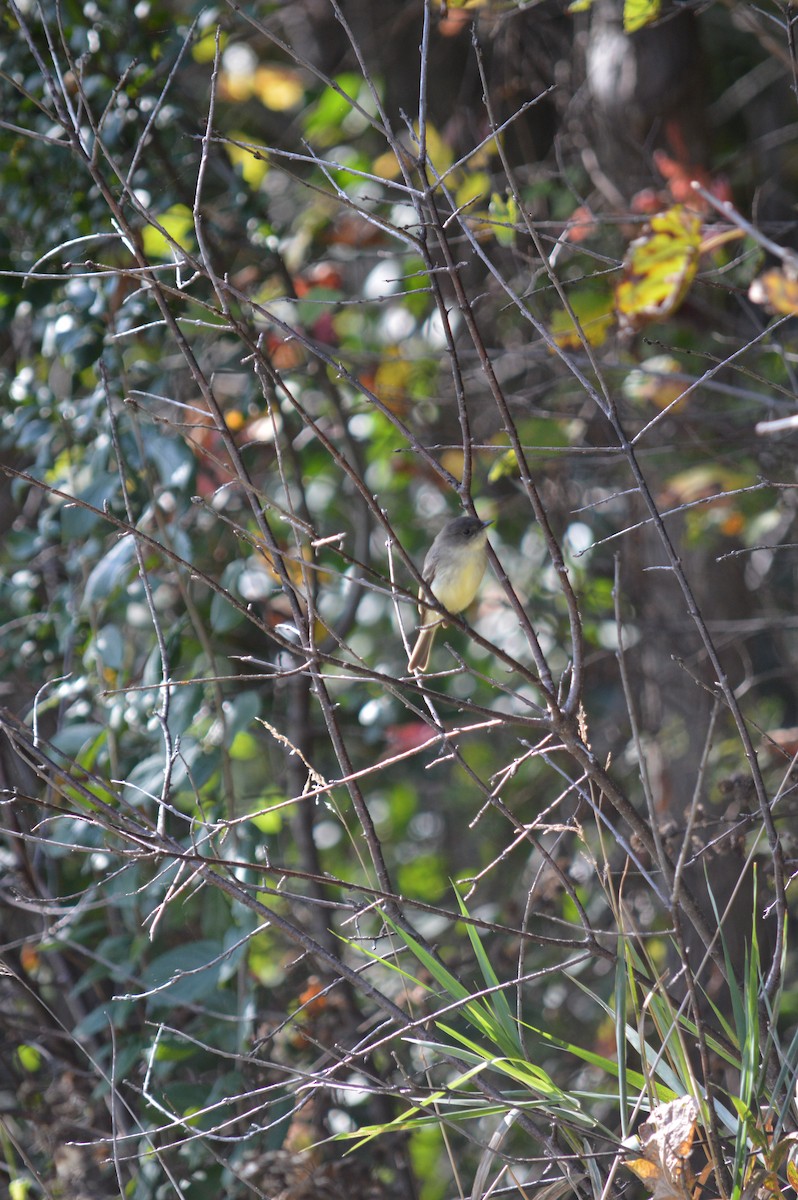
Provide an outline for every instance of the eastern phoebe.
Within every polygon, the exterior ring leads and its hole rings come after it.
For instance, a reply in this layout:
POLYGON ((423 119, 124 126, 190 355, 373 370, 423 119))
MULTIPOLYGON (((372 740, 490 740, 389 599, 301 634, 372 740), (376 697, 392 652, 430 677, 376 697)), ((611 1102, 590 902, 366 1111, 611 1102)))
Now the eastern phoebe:
MULTIPOLYGON (((451 613, 459 613, 468 607, 474 599, 487 564, 486 541, 486 530, 490 523, 468 516, 450 520, 437 535, 424 560, 422 575, 437 601, 451 613)), ((425 593, 423 589, 419 591, 421 627, 407 667, 411 672, 427 670, 433 640, 438 628, 445 624, 445 618, 423 604, 425 593)))

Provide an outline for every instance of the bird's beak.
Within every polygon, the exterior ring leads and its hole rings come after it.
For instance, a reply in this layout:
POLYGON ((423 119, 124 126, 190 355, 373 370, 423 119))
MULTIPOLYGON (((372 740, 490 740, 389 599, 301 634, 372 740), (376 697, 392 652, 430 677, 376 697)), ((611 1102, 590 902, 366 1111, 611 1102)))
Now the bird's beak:
POLYGON ((486 528, 492 525, 494 523, 491 519, 491 521, 482 521, 481 523, 483 528, 486 528))

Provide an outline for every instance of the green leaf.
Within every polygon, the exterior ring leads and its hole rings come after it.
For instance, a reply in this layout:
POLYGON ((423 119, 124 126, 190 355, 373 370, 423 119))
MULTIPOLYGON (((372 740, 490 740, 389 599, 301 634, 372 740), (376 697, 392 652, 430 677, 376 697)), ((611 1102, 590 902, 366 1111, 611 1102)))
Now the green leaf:
POLYGON ((118 625, 109 624, 102 627, 87 649, 92 648, 102 668, 117 671, 121 668, 125 659, 125 641, 118 625))
POLYGON ((575 317, 581 331, 589 345, 598 347, 604 343, 615 321, 613 298, 605 288, 587 285, 569 292, 567 298, 572 312, 564 308, 557 309, 551 317, 550 330, 555 343, 562 348, 578 350, 582 348, 582 338, 573 317, 575 317))
MULTIPOLYGON (((211 603, 211 626, 216 634, 227 633, 239 626, 245 619, 243 613, 232 604, 225 594, 215 591, 211 603)), ((248 565, 243 560, 235 560, 226 566, 221 576, 220 585, 234 597, 238 591, 238 581, 248 565)))
POLYGON ((85 608, 107 599, 129 583, 132 567, 136 560, 135 545, 133 535, 127 534, 115 543, 91 571, 85 585, 82 603, 85 608))
POLYGON ((86 747, 92 745, 97 737, 107 733, 105 727, 96 722, 76 722, 71 724, 66 724, 56 731, 51 740, 52 745, 56 746, 66 756, 72 759, 76 759, 86 747))
MULTIPOLYGON (((83 507, 65 502, 61 510, 61 528, 63 541, 68 542, 82 539, 99 526, 107 526, 102 517, 83 507)), ((106 504, 110 506, 120 493, 120 484, 119 476, 101 472, 88 486, 73 494, 93 507, 102 511, 106 504)))
POLYGON ((201 940, 176 946, 152 961, 142 973, 142 991, 148 991, 147 1001, 151 1008, 170 1008, 178 1004, 194 1003, 213 994, 218 986, 221 967, 222 946, 217 941, 201 940))
POLYGON ((305 134, 310 141, 319 146, 330 145, 340 137, 342 124, 352 111, 352 102, 348 97, 358 97, 362 84, 361 76, 353 72, 339 74, 335 79, 338 88, 328 87, 324 89, 315 105, 308 111, 303 120, 305 134))
POLYGON ((619 1099, 619 1112, 623 1138, 628 1137, 628 1081, 626 1069, 626 1047, 625 1032, 627 1024, 627 988, 634 985, 634 978, 631 963, 627 952, 626 939, 621 932, 617 946, 615 989, 616 1037, 616 1052, 618 1064, 619 1099))
POLYGON ((22 1043, 17 1045, 16 1050, 16 1055, 19 1062, 25 1071, 33 1073, 39 1069, 42 1063, 42 1056, 39 1050, 28 1044, 22 1043))
POLYGON ((252 807, 250 819, 255 828, 265 834, 273 834, 279 832, 285 822, 286 808, 281 806, 285 804, 287 797, 279 793, 275 795, 270 793, 254 802, 252 807))
POLYGON ((162 430, 145 429, 143 439, 145 456, 156 468, 160 481, 165 487, 178 489, 183 491, 190 487, 196 473, 196 458, 184 441, 178 438, 165 436, 162 430))
MULTIPOLYGON (((522 1055, 523 1051, 516 1020, 511 1010, 505 993, 500 987, 500 983, 482 943, 476 928, 469 922, 466 926, 466 930, 485 982, 488 987, 497 989, 488 1000, 493 1009, 496 1020, 502 1034, 502 1044, 504 1049, 516 1054, 522 1055)), ((463 916, 468 917, 469 913, 459 893, 455 887, 458 905, 463 916)))

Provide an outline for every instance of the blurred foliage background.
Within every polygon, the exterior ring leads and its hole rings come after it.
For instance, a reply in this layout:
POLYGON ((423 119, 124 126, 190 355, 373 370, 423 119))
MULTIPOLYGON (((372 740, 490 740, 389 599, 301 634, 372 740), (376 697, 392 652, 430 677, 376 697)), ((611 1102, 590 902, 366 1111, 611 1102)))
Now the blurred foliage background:
POLYGON ((793 1194, 797 1009, 789 922, 795 866, 793 756, 798 751, 795 484, 795 16, 789 6, 680 3, 631 16, 610 0, 575 6, 502 0, 458 6, 410 0, 225 3, 4 3, 0 77, 0 696, 2 700, 0 1165, 12 1197, 224 1197, 567 1195, 693 1195, 689 1149, 697 1128, 712 1196, 793 1194), (429 677, 407 676, 422 557, 441 524, 464 510, 491 521, 492 564, 473 609, 438 636, 429 677), (697 1107, 677 1169, 649 1156, 640 1124, 660 1106, 686 1098, 697 1107), (633 1137, 651 1172, 627 1170, 633 1137))

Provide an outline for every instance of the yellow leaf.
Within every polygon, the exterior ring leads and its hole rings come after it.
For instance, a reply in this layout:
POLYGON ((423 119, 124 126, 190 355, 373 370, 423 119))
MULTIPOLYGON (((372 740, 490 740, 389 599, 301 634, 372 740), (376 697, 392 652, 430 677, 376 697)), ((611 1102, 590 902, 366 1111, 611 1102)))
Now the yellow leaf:
POLYGON ((453 475, 456 477, 461 477, 463 472, 464 458, 461 450, 451 449, 443 452, 440 459, 441 465, 453 475))
POLYGON ((678 401, 684 391, 690 386, 688 382, 675 377, 683 373, 681 364, 672 356, 665 354, 651 357, 629 373, 622 385, 623 396, 634 404, 651 404, 661 410, 673 405, 672 412, 681 407, 688 401, 678 401))
MULTIPOLYGON (((193 247, 193 236, 194 224, 192 212, 186 205, 176 204, 157 218, 159 224, 176 243, 189 249, 193 247)), ((170 241, 156 228, 149 226, 142 232, 142 243, 144 251, 149 258, 169 260, 172 258, 172 247, 170 241)))
POLYGON ((754 481, 749 474, 714 464, 702 464, 685 470, 669 478, 661 494, 661 500, 669 506, 693 503, 698 500, 718 497, 719 503, 727 503, 726 493, 749 485, 754 481))
POLYGON ((629 245, 624 261, 624 273, 615 290, 615 304, 622 330, 634 332, 648 323, 671 315, 681 304, 697 272, 701 245, 700 217, 679 204, 651 219, 643 234, 629 245))
POLYGON ((624 32, 630 34, 657 20, 660 14, 661 0, 624 0, 624 11, 623 18, 624 32))
POLYGON ((689 506, 685 516, 687 540, 691 542, 713 532, 729 538, 739 537, 749 523, 745 511, 741 510, 736 492, 754 483, 754 476, 712 464, 696 466, 669 478, 658 496, 658 500, 667 510, 689 506))
POLYGON ((243 71, 231 71, 222 69, 219 74, 219 95, 224 100, 236 103, 244 102, 252 96, 254 84, 254 74, 243 71))
POLYGON ((411 363, 406 360, 395 357, 386 357, 377 367, 374 378, 373 389, 376 395, 389 407, 397 404, 406 397, 413 370, 411 363))
POLYGON ((653 1185, 660 1175, 660 1171, 658 1167, 644 1159, 637 1159, 633 1160, 626 1160, 624 1165, 631 1170, 644 1182, 653 1185))
MULTIPOLYGON (((576 291, 568 297, 573 312, 586 338, 591 345, 596 346, 603 344, 614 321, 614 313, 611 298, 605 293, 591 289, 576 291)), ((583 344, 570 314, 564 309, 559 309, 551 316, 550 331, 556 344, 564 349, 579 349, 583 344)))
MULTIPOLYGON (((199 63, 204 63, 213 61, 216 50, 216 29, 213 27, 203 34, 194 45, 191 52, 193 59, 199 63)), ((220 50, 223 50, 228 40, 228 36, 225 32, 220 34, 220 50)))
MULTIPOLYGON (((447 171, 454 161, 454 155, 451 147, 446 143, 441 135, 434 126, 428 124, 426 128, 426 150, 427 158, 434 167, 436 173, 441 176, 447 171)), ((418 134, 418 126, 416 125, 415 129, 418 134)))
POLYGON ((458 208, 462 207, 489 194, 490 178, 487 172, 475 171, 467 174, 464 180, 457 189, 455 197, 455 202, 458 208))
POLYGON ((488 483, 494 483, 505 477, 516 473, 518 468, 518 460, 514 449, 509 449, 494 462, 488 473, 488 483))
MULTIPOLYGON (((524 453, 527 460, 535 459, 539 456, 550 457, 549 452, 552 448, 565 448, 571 443, 576 433, 577 424, 546 417, 526 418, 519 430, 524 444, 524 453)), ((502 453, 495 458, 488 471, 488 479, 492 484, 507 476, 518 476, 519 466, 515 449, 504 447, 501 434, 491 441, 502 453)), ((485 457, 490 461, 486 453, 485 457)))
POLYGON ((505 200, 499 193, 493 193, 490 200, 489 213, 493 223, 492 230, 499 245, 508 246, 515 242, 515 225, 519 217, 518 207, 514 197, 509 194, 505 200))
POLYGON ((297 72, 286 67, 262 66, 255 71, 253 89, 263 105, 272 111, 281 112, 287 111, 299 105, 304 97, 305 89, 297 72))
MULTIPOLYGON (((386 151, 375 158, 371 166, 371 172, 381 178, 390 179, 398 178, 401 172, 401 160, 407 169, 414 169, 417 163, 419 151, 418 138, 419 128, 417 122, 414 126, 415 138, 408 139, 405 145, 397 144, 397 148, 386 151)), ((454 160, 454 155, 451 148, 434 126, 428 124, 426 128, 426 158, 433 169, 433 173, 442 176, 449 170, 454 160)))
POLYGON ((253 190, 259 188, 269 169, 269 164, 265 157, 256 156, 261 144, 255 145, 247 134, 239 132, 235 132, 230 135, 235 141, 247 143, 254 148, 248 149, 243 146, 224 143, 229 158, 233 165, 239 168, 243 179, 253 190))
POLYGON ((396 155, 392 150, 388 150, 375 158, 372 164, 372 173, 380 178, 390 180, 398 178, 400 174, 400 165, 396 155))

